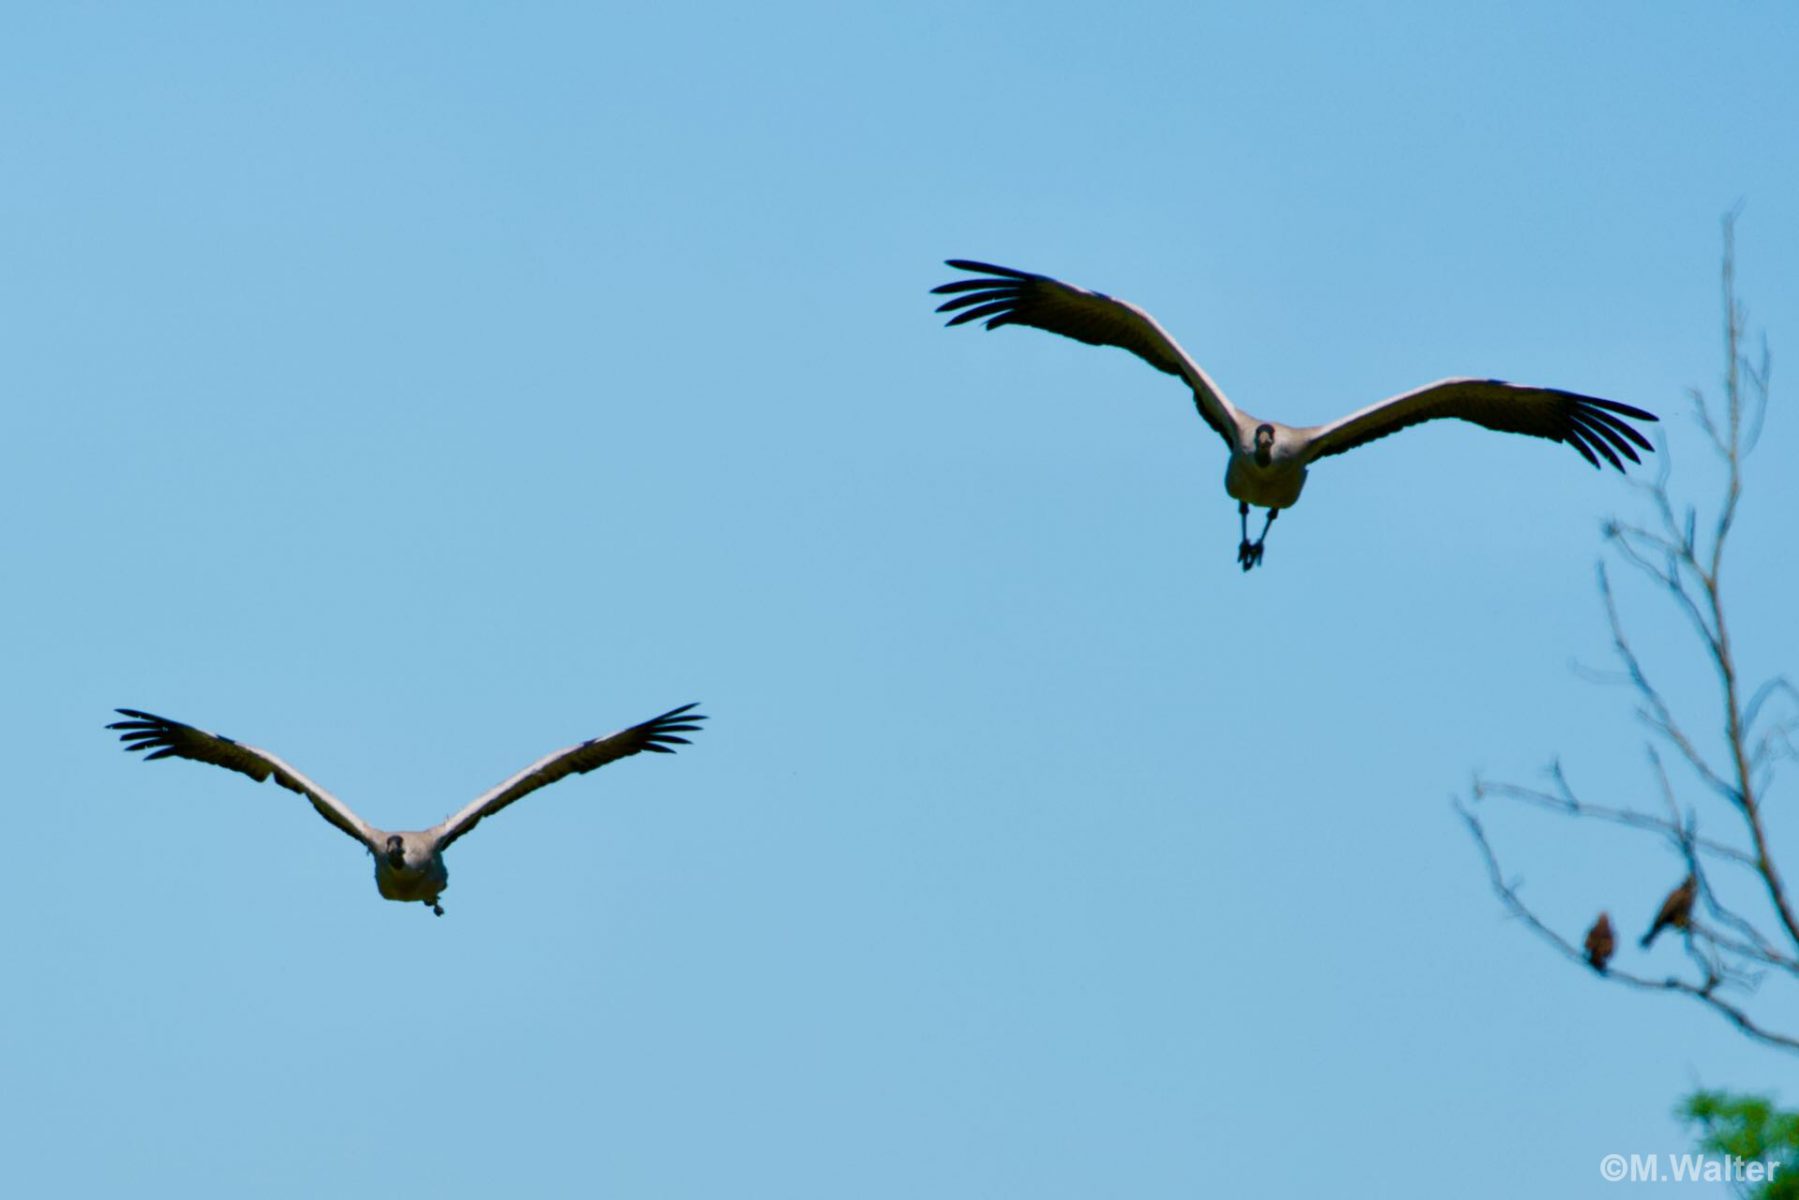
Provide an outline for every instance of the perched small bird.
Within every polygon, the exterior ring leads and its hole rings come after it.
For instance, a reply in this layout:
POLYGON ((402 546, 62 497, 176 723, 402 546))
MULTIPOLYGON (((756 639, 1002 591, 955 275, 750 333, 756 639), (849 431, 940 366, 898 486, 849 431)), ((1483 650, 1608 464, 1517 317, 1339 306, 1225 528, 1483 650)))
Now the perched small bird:
POLYGON ((1263 420, 1234 407, 1213 381, 1151 316, 1129 303, 1042 275, 975 261, 947 260, 948 266, 980 275, 940 285, 932 293, 951 295, 936 311, 955 313, 948 326, 983 320, 988 330, 1011 324, 1034 327, 1087 343, 1125 349, 1159 370, 1182 379, 1191 390, 1201 418, 1225 441, 1229 454, 1224 488, 1239 504, 1241 536, 1237 560, 1245 572, 1262 562, 1266 536, 1278 512, 1296 504, 1312 463, 1428 420, 1454 417, 1494 430, 1565 442, 1596 468, 1601 458, 1622 472, 1624 459, 1641 462, 1633 446, 1651 452, 1651 443, 1623 418, 1654 422, 1656 415, 1622 403, 1559 390, 1477 378, 1447 378, 1374 404, 1325 425, 1298 428, 1263 420), (1248 539, 1248 515, 1252 505, 1268 509, 1262 533, 1254 543, 1248 539))
POLYGON ((1663 929, 1671 926, 1683 930, 1689 928, 1692 912, 1698 891, 1697 878, 1690 873, 1664 900, 1650 928, 1640 941, 1640 947, 1648 948, 1663 929))
POLYGON ((1587 933, 1584 944, 1588 963, 1598 972, 1602 974, 1606 971, 1607 963, 1613 954, 1615 947, 1614 931, 1607 912, 1602 911, 1587 933))
POLYGON ((324 819, 363 845, 375 859, 375 877, 379 893, 388 900, 426 903, 438 917, 444 914, 438 898, 448 883, 442 852, 482 820, 532 792, 572 774, 584 773, 643 751, 671 753, 674 745, 690 744, 681 734, 696 731, 705 717, 692 712, 691 703, 609 736, 593 739, 543 758, 483 795, 441 823, 426 830, 391 833, 369 825, 335 797, 269 753, 216 734, 138 710, 115 710, 129 719, 105 726, 118 731, 128 751, 146 752, 146 760, 180 757, 237 771, 260 782, 272 776, 281 787, 305 796, 324 819))

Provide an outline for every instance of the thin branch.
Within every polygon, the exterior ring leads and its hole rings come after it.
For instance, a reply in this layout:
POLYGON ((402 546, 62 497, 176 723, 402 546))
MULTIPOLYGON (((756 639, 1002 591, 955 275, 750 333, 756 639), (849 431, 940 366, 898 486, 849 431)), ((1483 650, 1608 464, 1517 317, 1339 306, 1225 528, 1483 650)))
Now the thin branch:
MULTIPOLYGON (((1679 824, 1640 810, 1596 805, 1582 801, 1567 791, 1553 793, 1509 783, 1478 780, 1472 786, 1476 800, 1493 795, 1515 800, 1569 817, 1587 817, 1652 833, 1678 846, 1680 842, 1679 824)), ((1707 838, 1694 838, 1694 844, 1706 853, 1753 869, 1756 861, 1752 855, 1736 847, 1707 838)))
POLYGON ((1799 692, 1788 679, 1782 676, 1764 682, 1754 693, 1744 711, 1744 727, 1753 726, 1759 717, 1763 707, 1769 700, 1782 695, 1791 702, 1799 703, 1799 692))
MULTIPOLYGON (((1658 980, 1609 968, 1599 973, 1607 980, 1639 990, 1677 993, 1688 996, 1715 1010, 1752 1039, 1785 1050, 1799 1052, 1799 1038, 1764 1028, 1741 1008, 1716 994, 1722 979, 1710 978, 1703 984, 1696 984, 1674 977, 1658 980)), ((1513 885, 1507 883, 1497 858, 1478 818, 1466 807, 1457 802, 1455 807, 1466 823, 1481 853, 1494 891, 1506 908, 1543 940, 1557 949, 1570 960, 1590 969, 1584 950, 1558 933, 1543 921, 1522 901, 1513 885)))
MULTIPOLYGON (((1724 480, 1702 537, 1699 509, 1677 503, 1669 483, 1672 454, 1663 454, 1653 483, 1637 483, 1654 515, 1645 525, 1611 520, 1604 533, 1617 556, 1670 601, 1698 637, 1719 681, 1715 701, 1722 720, 1716 748, 1679 717, 1626 630, 1608 568, 1599 564, 1598 586, 1616 660, 1624 671, 1611 682, 1627 682, 1636 694, 1636 714, 1653 735, 1647 752, 1665 813, 1583 803, 1556 762, 1551 790, 1475 780, 1473 799, 1503 798, 1574 818, 1586 818, 1658 836, 1678 856, 1702 897, 1708 924, 1687 913, 1676 924, 1699 980, 1656 979, 1601 968, 1606 977, 1634 988, 1684 993, 1715 1009, 1753 1039, 1788 1050, 1799 1050, 1799 1037, 1772 1031, 1719 993, 1734 990, 1753 992, 1770 968, 1799 982, 1799 921, 1768 841, 1762 806, 1777 763, 1799 755, 1799 689, 1782 676, 1756 686, 1745 705, 1722 582, 1725 556, 1742 502, 1745 458, 1764 429, 1772 358, 1763 340, 1759 360, 1751 363, 1742 349, 1748 316, 1735 291, 1735 211, 1724 218, 1723 296, 1726 365, 1720 402, 1693 391, 1693 417, 1724 469, 1724 480), (1741 821, 1747 846, 1700 835, 1697 809, 1683 810, 1658 743, 1671 747, 1699 781, 1741 821), (1752 920, 1720 899, 1707 875, 1708 861, 1752 872, 1773 917, 1752 920), (1769 716, 1776 700, 1788 711, 1769 716)), ((1586 954, 1533 913, 1509 883, 1477 817, 1458 802, 1458 808, 1483 855, 1492 885, 1507 909, 1572 961, 1587 963, 1586 954)))
MULTIPOLYGON (((1723 276, 1727 322, 1727 359, 1726 407, 1730 437, 1725 453, 1728 471, 1726 496, 1713 541, 1710 570, 1705 573, 1706 593, 1717 638, 1714 658, 1723 686, 1727 744, 1733 758, 1740 807, 1771 904, 1795 949, 1799 949, 1799 914, 1793 909, 1767 842, 1748 745, 1747 726, 1739 698, 1737 676, 1727 628, 1719 578, 1724 545, 1731 528, 1741 492, 1743 444, 1742 439, 1742 330, 1745 315, 1735 293, 1734 242, 1736 211, 1724 218, 1725 246, 1723 276)), ((1756 409, 1766 410, 1767 355, 1765 348, 1763 368, 1746 372, 1757 394, 1756 409)))
POLYGON ((1678 723, 1659 690, 1650 680, 1623 627, 1609 579, 1609 573, 1601 563, 1598 574, 1600 589, 1616 653, 1625 666, 1626 672, 1646 707, 1639 710, 1640 716, 1654 731, 1675 745, 1692 768, 1711 788, 1733 804, 1740 803, 1737 789, 1713 769, 1678 723))

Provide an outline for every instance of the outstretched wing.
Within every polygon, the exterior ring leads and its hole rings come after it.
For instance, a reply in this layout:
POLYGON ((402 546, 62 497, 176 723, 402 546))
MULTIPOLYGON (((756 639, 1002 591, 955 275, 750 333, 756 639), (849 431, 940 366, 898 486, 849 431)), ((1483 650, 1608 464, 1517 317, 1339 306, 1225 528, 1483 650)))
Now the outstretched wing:
POLYGON ((178 757, 222 767, 244 774, 259 782, 272 776, 281 787, 305 796, 325 820, 373 850, 378 833, 339 800, 270 753, 182 723, 137 710, 117 709, 127 720, 109 724, 105 728, 122 731, 119 736, 128 751, 146 752, 146 760, 178 757))
POLYGON ((1115 346, 1133 353, 1157 369, 1185 380, 1192 390, 1201 417, 1235 450, 1237 438, 1237 412, 1209 377, 1151 316, 1129 303, 1041 275, 969 260, 947 260, 947 266, 980 274, 984 277, 954 281, 932 289, 932 295, 954 295, 935 311, 957 313, 946 324, 953 326, 984 319, 987 330, 1010 324, 1028 325, 1093 345, 1115 346))
POLYGON ((672 753, 674 745, 689 745, 689 739, 679 735, 696 731, 706 717, 690 711, 697 705, 688 704, 611 735, 587 741, 543 758, 480 797, 430 831, 441 850, 471 830, 480 820, 497 812, 530 793, 573 774, 585 773, 640 752, 672 753))
POLYGON ((1332 423, 1301 431, 1309 440, 1307 461, 1343 452, 1424 421, 1453 417, 1499 431, 1529 435, 1568 444, 1596 468, 1602 459, 1623 471, 1621 456, 1635 464, 1641 461, 1633 446, 1653 453, 1652 444, 1624 418, 1656 423, 1656 415, 1625 404, 1554 389, 1525 386, 1497 380, 1462 378, 1443 380, 1368 407, 1332 423))

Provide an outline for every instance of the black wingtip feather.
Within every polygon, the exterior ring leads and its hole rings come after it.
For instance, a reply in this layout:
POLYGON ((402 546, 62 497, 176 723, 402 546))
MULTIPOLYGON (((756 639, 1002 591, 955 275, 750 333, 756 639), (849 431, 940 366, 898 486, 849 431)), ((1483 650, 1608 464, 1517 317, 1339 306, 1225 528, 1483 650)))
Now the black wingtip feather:
POLYGON ((992 317, 987 326, 990 330, 1000 324, 1010 323, 1014 316, 1015 306, 1011 300, 1004 300, 969 309, 947 322, 945 327, 952 327, 992 317))
POLYGON ((1593 453, 1583 442, 1578 432, 1570 431, 1564 439, 1571 446, 1596 469, 1600 468, 1601 464, 1593 453))
POLYGON ((1037 278, 1032 273, 974 260, 958 259, 945 260, 945 265, 960 270, 991 275, 1006 279, 1026 279, 1037 278))
POLYGON ((1595 414, 1605 426, 1647 452, 1654 453, 1654 446, 1645 436, 1627 423, 1607 413, 1595 414))
MULTIPOLYGON (((1602 413, 1582 413, 1581 417, 1589 427, 1595 430, 1621 455, 1634 464, 1641 464, 1641 459, 1631 441, 1643 442, 1637 432, 1616 418, 1602 413)), ((1653 447, 1644 442, 1642 447, 1653 454, 1653 447)))
POLYGON ((706 715, 694 712, 698 702, 693 702, 668 711, 643 723, 639 728, 645 735, 640 749, 648 752, 663 753, 673 753, 675 745, 691 745, 690 740, 680 734, 701 731, 700 723, 708 719, 706 715))
POLYGON ((933 288, 930 293, 934 295, 949 295, 973 291, 991 290, 996 287, 1008 287, 1016 289, 1022 285, 1014 281, 986 278, 971 278, 952 281, 933 288))
POLYGON ((1633 463, 1640 464, 1641 460, 1631 444, 1620 432, 1629 428, 1599 414, 1583 414, 1582 418, 1589 429, 1595 432, 1620 454, 1633 463))
POLYGON ((1659 423, 1659 417, 1651 412, 1620 402, 1596 398, 1589 398, 1589 402, 1608 411, 1635 419, 1659 423))
POLYGON ((179 724, 140 710, 117 708, 115 712, 131 719, 107 723, 106 729, 119 731, 119 738, 127 752, 142 752, 155 749, 157 753, 145 754, 146 760, 172 756, 175 752, 170 745, 169 736, 173 729, 180 728, 179 724))
POLYGON ((1621 471, 1623 470, 1622 462, 1611 446, 1601 430, 1590 421, 1576 415, 1570 418, 1570 428, 1573 436, 1579 437, 1583 443, 1603 457, 1614 467, 1621 471))
POLYGON ((999 291, 984 287, 980 290, 957 296, 939 305, 934 311, 943 313, 994 302, 1008 303, 1017 301, 1017 292, 1009 290, 999 291))

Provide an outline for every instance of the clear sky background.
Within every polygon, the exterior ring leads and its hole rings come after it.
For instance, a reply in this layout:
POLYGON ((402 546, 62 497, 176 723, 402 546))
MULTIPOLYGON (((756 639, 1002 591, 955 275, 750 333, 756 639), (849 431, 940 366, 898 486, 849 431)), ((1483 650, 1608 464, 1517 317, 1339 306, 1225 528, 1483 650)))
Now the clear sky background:
MULTIPOLYGON (((1602 520, 1635 504, 1630 487, 1561 447, 1440 424, 1323 463, 1246 578, 1219 445, 1176 382, 1129 358, 1027 330, 943 331, 927 292, 963 256, 1048 272, 1147 306, 1250 412, 1310 424, 1448 374, 1492 375, 1610 396, 1664 413, 1679 484, 1706 480, 1685 391, 1719 378, 1718 217, 1741 199, 1741 290, 1776 347, 1799 346, 1799 9, 1783 4, 1486 5, 585 5, 13 5, 0 12, 0 487, 4 487, 6 838, 0 840, 0 1156, 12 1195, 920 1197, 1609 1195, 1599 1157, 1687 1149, 1670 1107, 1696 1084, 1799 1093, 1799 1063, 1749 1045, 1704 1010, 1601 985, 1504 920, 1450 802, 1478 772, 1530 782, 1558 753, 1594 801, 1652 800, 1627 696, 1580 681, 1570 664, 1606 661, 1593 572, 1602 520), (537 756, 695 699, 715 718, 690 749, 558 783, 454 847, 445 918, 377 897, 368 858, 291 794, 193 763, 138 763, 102 728, 115 705, 150 709, 269 748, 387 827, 425 827, 537 756)), ((1793 669, 1799 403, 1778 372, 1730 577, 1743 660, 1756 673, 1793 669)), ((1603 906, 1633 943, 1680 869, 1655 848, 1521 818, 1493 830, 1533 900, 1575 934, 1603 906)), ((1708 679, 1680 630, 1640 595, 1629 612, 1696 707, 1708 679)))

